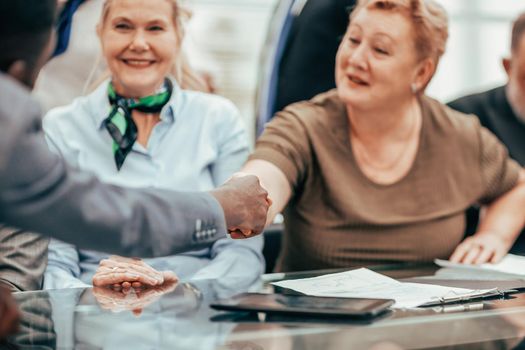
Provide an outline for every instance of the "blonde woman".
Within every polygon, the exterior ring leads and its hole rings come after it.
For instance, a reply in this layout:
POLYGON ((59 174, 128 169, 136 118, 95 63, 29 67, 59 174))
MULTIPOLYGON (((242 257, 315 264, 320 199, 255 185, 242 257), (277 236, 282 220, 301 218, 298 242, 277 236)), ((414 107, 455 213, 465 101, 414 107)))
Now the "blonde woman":
MULTIPOLYGON (((176 78, 169 73, 179 71, 180 46, 182 39, 181 10, 175 0, 107 0, 104 5, 102 15, 97 29, 103 52, 111 77, 89 95, 75 100, 71 105, 50 111, 43 122, 50 146, 59 153, 72 165, 96 173, 104 181, 132 187, 151 187, 191 191, 209 190, 221 184, 237 170, 246 159, 248 148, 247 136, 237 110, 230 102, 220 97, 181 89, 176 78)), ((237 242, 229 238, 217 241, 211 248, 170 257, 153 259, 146 262, 110 257, 98 252, 84 251, 57 241, 50 242, 48 266, 45 277, 45 288, 57 288, 79 286, 90 282, 99 262, 103 262, 92 282, 96 285, 130 285, 134 282, 149 285, 157 285, 174 278, 173 272, 180 278, 221 278, 256 279, 264 270, 264 261, 261 254, 262 238, 237 242)), ((207 222, 201 222, 199 230, 206 234, 213 234, 206 229, 207 222)))

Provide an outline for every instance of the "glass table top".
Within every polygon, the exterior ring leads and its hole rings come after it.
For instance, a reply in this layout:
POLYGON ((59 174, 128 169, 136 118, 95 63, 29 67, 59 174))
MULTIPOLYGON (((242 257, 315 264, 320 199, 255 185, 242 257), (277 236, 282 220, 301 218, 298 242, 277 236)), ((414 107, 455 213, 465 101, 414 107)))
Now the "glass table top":
MULTIPOLYGON (((267 314, 229 313, 212 310, 208 305, 213 301, 247 291, 271 291, 268 280, 312 276, 320 272, 305 272, 282 275, 271 274, 263 276, 263 280, 247 283, 236 280, 207 280, 182 282, 165 288, 124 293, 102 288, 71 289, 18 293, 15 296, 23 317, 18 334, 10 338, 0 349, 241 349, 245 350, 290 349, 412 349, 416 348, 485 349, 525 349, 525 294, 516 293, 507 299, 489 300, 468 304, 419 309, 394 310, 370 321, 326 318, 321 319, 289 317, 267 314)), ((438 267, 430 265, 398 265, 372 268, 379 272, 395 278, 404 278, 434 275, 438 267)), ((428 280, 440 277, 436 275, 428 280)))

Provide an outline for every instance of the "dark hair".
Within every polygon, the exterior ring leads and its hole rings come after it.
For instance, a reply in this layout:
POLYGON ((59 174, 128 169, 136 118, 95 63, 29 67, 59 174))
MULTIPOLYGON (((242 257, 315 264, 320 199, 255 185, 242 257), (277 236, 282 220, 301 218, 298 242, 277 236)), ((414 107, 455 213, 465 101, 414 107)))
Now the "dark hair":
POLYGON ((31 64, 37 60, 48 41, 51 34, 56 15, 56 0, 8 0, 6 1, 0 1, 0 70, 6 71, 13 62, 17 60, 23 60, 31 64))
POLYGON ((525 13, 523 13, 513 22, 511 41, 511 48, 512 52, 516 51, 518 49, 520 40, 522 35, 525 33, 525 13))

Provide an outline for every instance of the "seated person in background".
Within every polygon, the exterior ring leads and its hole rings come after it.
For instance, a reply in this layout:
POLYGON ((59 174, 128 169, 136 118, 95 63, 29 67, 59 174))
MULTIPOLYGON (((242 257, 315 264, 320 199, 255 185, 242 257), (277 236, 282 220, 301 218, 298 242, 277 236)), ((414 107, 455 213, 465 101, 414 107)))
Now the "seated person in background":
MULTIPOLYGON (((482 125, 487 128, 497 136, 509 150, 510 156, 523 166, 525 165, 525 83, 524 79, 525 73, 525 12, 516 19, 513 25, 511 39, 511 57, 503 59, 503 66, 507 74, 508 80, 507 84, 487 91, 463 97, 449 103, 449 106, 464 113, 475 114, 479 119, 482 125)), ((469 234, 474 232, 478 221, 478 210, 469 210, 467 230, 469 234)), ((510 252, 525 254, 525 236, 522 232, 510 252)))
POLYGON ((356 0, 307 0, 301 12, 293 22, 284 49, 278 70, 278 77, 275 106, 274 112, 279 111, 291 103, 309 99, 322 92, 335 88, 334 70, 335 64, 335 54, 348 25, 348 13, 355 5, 356 0))
POLYGON ((42 288, 43 276, 47 260, 47 248, 49 239, 36 234, 7 227, 0 224, 0 285, 4 285, 14 292, 20 291, 37 290, 42 288))
POLYGON ((277 268, 284 271, 356 266, 395 262, 427 262, 439 257, 465 263, 497 262, 505 255, 525 223, 525 174, 519 165, 508 157, 505 147, 475 119, 455 111, 423 94, 435 71, 448 37, 448 18, 443 8, 432 0, 360 0, 351 15, 350 24, 337 53, 335 69, 337 88, 317 96, 312 100, 291 105, 278 114, 267 126, 243 172, 257 174, 273 202, 268 220, 284 208, 285 224, 283 248, 277 268), (487 211, 476 234, 462 242, 465 225, 465 210, 474 203, 487 204, 487 211))
POLYGON ((261 134, 265 125, 274 115, 278 111, 292 103, 310 99, 322 92, 335 88, 335 80, 334 73, 336 52, 348 25, 348 13, 355 5, 356 0, 293 0, 289 6, 287 16, 280 22, 278 12, 270 24, 270 32, 267 43, 269 53, 263 55, 263 70, 268 78, 262 79, 258 98, 257 125, 257 137, 261 134), (279 28, 279 33, 275 38, 273 32, 279 28), (271 54, 273 46, 275 53, 271 54))
MULTIPOLYGON (((44 119, 44 128, 51 148, 59 153, 73 166, 96 173, 103 181, 131 187, 152 187, 188 191, 209 190, 221 184, 243 165, 248 153, 247 136, 238 112, 232 103, 220 97, 208 94, 183 90, 169 74, 173 66, 179 64, 178 56, 183 34, 180 19, 180 8, 175 0, 107 0, 104 5, 101 19, 97 29, 103 52, 111 74, 110 80, 103 82, 92 94, 77 99, 71 105, 51 110, 44 119)), ((116 258, 103 261, 99 275, 92 280, 97 285, 117 284, 138 280, 145 284, 154 285, 162 283, 166 274, 152 270, 173 270, 180 278, 219 278, 226 275, 246 279, 255 279, 265 270, 262 254, 262 236, 252 240, 233 240, 229 237, 217 241, 211 248, 173 256, 148 260, 151 267, 140 261, 116 258)), ((73 246, 54 240, 49 245, 49 259, 44 282, 46 288, 59 288, 81 286, 90 281, 100 261, 108 256, 98 252, 79 250, 73 246)))

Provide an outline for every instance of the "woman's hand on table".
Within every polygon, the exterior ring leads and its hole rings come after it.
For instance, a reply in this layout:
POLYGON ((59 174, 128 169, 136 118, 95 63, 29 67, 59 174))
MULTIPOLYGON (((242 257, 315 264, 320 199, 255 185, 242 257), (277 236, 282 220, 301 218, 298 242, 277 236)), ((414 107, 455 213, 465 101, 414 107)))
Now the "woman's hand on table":
POLYGON ((508 241, 495 232, 488 231, 486 232, 479 232, 472 236, 468 237, 458 245, 449 260, 456 263, 472 264, 493 263, 498 263, 507 253, 511 247, 513 242, 508 241))
POLYGON ((112 256, 101 261, 92 281, 95 287, 105 287, 110 286, 115 289, 143 288, 160 286, 166 283, 177 283, 178 277, 171 271, 158 271, 150 266, 140 259, 134 258, 126 258, 118 256, 112 256))

